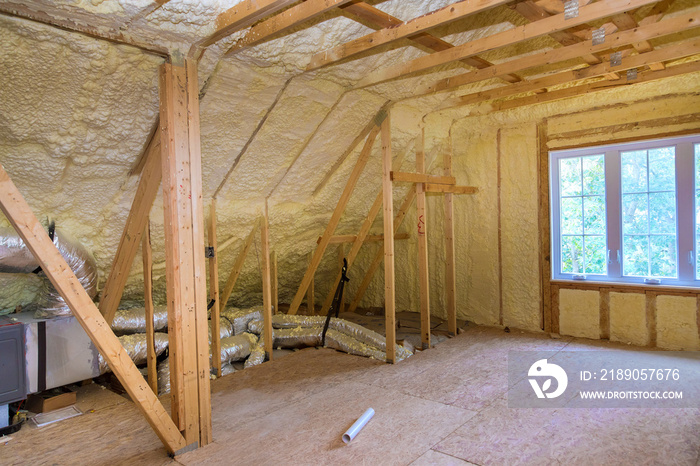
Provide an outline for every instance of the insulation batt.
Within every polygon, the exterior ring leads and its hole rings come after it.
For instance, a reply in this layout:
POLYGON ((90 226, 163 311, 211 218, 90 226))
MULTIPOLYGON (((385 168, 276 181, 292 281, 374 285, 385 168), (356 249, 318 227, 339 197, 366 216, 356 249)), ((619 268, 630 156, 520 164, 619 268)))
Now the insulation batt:
MULTIPOLYGON (((167 358, 158 364, 158 394, 162 395, 170 392, 170 379, 169 362, 169 358, 167 358)), ((229 363, 225 363, 227 364, 222 364, 222 377, 236 372, 236 369, 229 363)))
MULTIPOLYGON (((134 334, 132 335, 125 335, 118 337, 120 342, 127 352, 129 356, 136 365, 145 363, 147 359, 147 345, 146 334, 134 334)), ((168 334, 159 332, 154 334, 155 346, 156 355, 161 355, 168 346, 168 334)), ((104 373, 110 370, 101 353, 98 357, 100 373, 104 373)))
POLYGON ((0 273, 0 289, 3 293, 0 293, 0 316, 14 312, 18 305, 25 309, 32 308, 37 301, 38 297, 43 295, 46 291, 47 284, 44 279, 35 274, 27 273, 0 273))
MULTIPOLYGON (((141 307, 126 309, 119 309, 115 314, 111 327, 115 333, 125 335, 125 334, 142 333, 146 333, 145 316, 145 308, 141 307)), ((166 329, 168 324, 167 317, 167 306, 154 306, 154 329, 157 331, 166 329)))

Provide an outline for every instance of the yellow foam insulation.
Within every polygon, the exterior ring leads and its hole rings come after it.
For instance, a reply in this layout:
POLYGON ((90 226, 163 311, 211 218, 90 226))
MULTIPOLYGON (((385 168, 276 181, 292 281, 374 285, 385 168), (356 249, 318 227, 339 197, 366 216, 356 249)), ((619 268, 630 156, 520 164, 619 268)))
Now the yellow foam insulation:
POLYGON ((647 345, 649 339, 646 318, 646 296, 642 293, 617 293, 611 292, 609 304, 610 316, 610 340, 622 342, 642 346, 647 345))
POLYGON ((595 339, 600 339, 600 293, 597 291, 561 289, 559 296, 559 304, 560 314, 559 318, 560 334, 565 335, 595 339))
POLYGON ((693 297, 671 296, 660 296, 656 297, 657 319, 656 325, 657 333, 657 347, 672 350, 700 350, 700 338, 698 333, 697 310, 697 298, 693 297))

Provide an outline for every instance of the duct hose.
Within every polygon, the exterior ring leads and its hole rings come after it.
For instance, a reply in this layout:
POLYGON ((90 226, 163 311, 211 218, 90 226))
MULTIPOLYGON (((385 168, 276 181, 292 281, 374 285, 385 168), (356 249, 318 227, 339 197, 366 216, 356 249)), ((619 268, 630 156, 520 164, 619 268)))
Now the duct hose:
MULTIPOLYGON (((131 335, 125 335, 118 337, 119 341, 127 352, 131 360, 137 365, 143 364, 147 362, 147 334, 133 334, 131 335)), ((154 334, 155 346, 155 351, 157 356, 161 355, 168 347, 168 334, 159 332, 154 334)), ((102 354, 98 354, 98 359, 100 374, 110 371, 109 367, 102 354)))

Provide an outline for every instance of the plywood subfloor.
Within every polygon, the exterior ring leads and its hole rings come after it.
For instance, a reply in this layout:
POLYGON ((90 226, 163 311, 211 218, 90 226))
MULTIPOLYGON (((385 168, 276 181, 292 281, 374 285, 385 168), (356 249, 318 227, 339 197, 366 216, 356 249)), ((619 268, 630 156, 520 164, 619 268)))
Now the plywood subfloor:
POLYGON ((40 429, 23 428, 6 446, 0 446, 0 464, 175 464, 191 465, 204 464, 508 464, 698 464, 700 452, 700 409, 555 409, 545 410, 509 409, 506 402, 508 350, 595 350, 616 348, 627 351, 623 345, 569 338, 552 339, 545 335, 513 332, 507 334, 498 328, 467 327, 466 332, 394 366, 325 349, 304 349, 279 360, 227 376, 212 383, 214 444, 170 460, 158 440, 131 402, 94 386, 83 387, 87 394, 79 397, 79 405, 87 414, 40 429), (350 446, 342 444, 340 436, 367 407, 373 407, 377 414, 350 446))

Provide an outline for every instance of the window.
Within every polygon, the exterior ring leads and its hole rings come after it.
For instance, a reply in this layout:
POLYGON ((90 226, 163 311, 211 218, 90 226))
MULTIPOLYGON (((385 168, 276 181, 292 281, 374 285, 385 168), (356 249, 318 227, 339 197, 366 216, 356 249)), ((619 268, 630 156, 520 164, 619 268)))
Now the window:
POLYGON ((696 257, 700 247, 700 135, 686 137, 550 152, 552 243, 552 260, 553 278, 693 286, 700 285, 700 262, 696 257))

